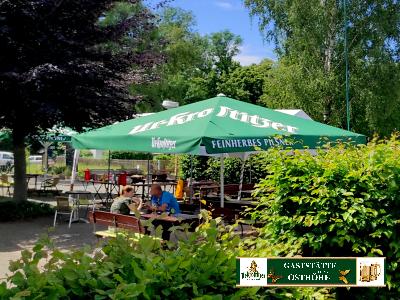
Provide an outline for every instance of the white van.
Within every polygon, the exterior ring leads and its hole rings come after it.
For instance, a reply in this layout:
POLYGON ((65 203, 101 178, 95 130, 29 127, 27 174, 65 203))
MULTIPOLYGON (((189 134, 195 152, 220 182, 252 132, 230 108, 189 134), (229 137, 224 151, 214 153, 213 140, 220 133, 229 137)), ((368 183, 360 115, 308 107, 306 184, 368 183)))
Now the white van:
POLYGON ((10 165, 14 165, 14 157, 12 152, 8 152, 0 151, 0 166, 10 165))
POLYGON ((34 164, 42 164, 42 155, 33 155, 29 156, 29 163, 34 164))

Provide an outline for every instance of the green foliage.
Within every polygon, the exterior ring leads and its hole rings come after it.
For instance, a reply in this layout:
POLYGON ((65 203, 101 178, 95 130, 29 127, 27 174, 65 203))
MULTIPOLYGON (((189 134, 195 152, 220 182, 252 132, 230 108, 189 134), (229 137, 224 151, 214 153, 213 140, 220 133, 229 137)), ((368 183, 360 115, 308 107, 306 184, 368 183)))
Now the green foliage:
POLYGON ((180 174, 183 179, 187 179, 191 177, 195 180, 202 180, 207 178, 206 172, 206 168, 208 160, 208 157, 203 156, 187 155, 181 155, 179 164, 180 168, 180 174))
POLYGON ((255 104, 259 104, 260 97, 263 95, 263 89, 267 78, 271 72, 270 72, 272 65, 272 61, 267 59, 258 64, 254 64, 250 66, 244 67, 239 67, 235 69, 230 73, 225 74, 222 78, 222 82, 218 86, 219 90, 226 95, 230 97, 255 104))
POLYGON ((173 155, 169 154, 158 154, 153 156, 153 160, 171 160, 175 157, 173 155))
POLYGON ((72 171, 72 169, 68 166, 59 165, 55 165, 48 168, 50 169, 47 171, 51 174, 57 175, 61 175, 61 174, 66 176, 70 176, 72 171))
POLYGON ((4 201, 0 201, 0 222, 13 221, 23 219, 38 218, 36 217, 48 216, 54 214, 54 210, 50 205, 43 203, 38 203, 29 201, 19 202, 3 200, 4 201))
POLYGON ((6 283, 0 284, 0 299, 151 299, 288 299, 322 299, 327 290, 309 289, 284 289, 236 288, 236 257, 244 254, 246 248, 251 255, 257 255, 253 241, 241 241, 239 237, 233 234, 233 226, 220 226, 221 219, 207 220, 192 234, 182 227, 172 229, 187 237, 176 244, 168 243, 163 247, 149 236, 144 236, 134 243, 123 237, 111 240, 93 255, 89 248, 67 252, 61 252, 53 246, 50 239, 44 238, 30 251, 25 249, 22 253, 22 258, 10 264, 11 276, 6 280, 13 286, 6 290, 6 283), (47 259, 42 268, 37 267, 42 258, 47 259))
POLYGON ((158 35, 164 39, 167 43, 159 43, 167 62, 156 69, 160 80, 155 83, 147 83, 132 86, 131 90, 133 94, 141 98, 140 103, 136 105, 138 111, 144 112, 148 111, 152 112, 162 110, 161 104, 163 100, 169 99, 185 104, 213 97, 222 91, 218 85, 224 80, 222 78, 240 66, 233 60, 234 56, 238 54, 243 39, 227 30, 203 36, 195 31, 195 19, 191 13, 178 8, 166 7, 160 11, 160 21, 158 25, 158 35))
MULTIPOLYGON (((211 180, 219 182, 220 180, 220 162, 219 158, 207 157, 193 156, 193 176, 194 180, 211 180)), ((257 155, 252 155, 246 159, 244 171, 244 183, 257 182, 266 176, 266 171, 261 167, 264 156, 257 155)), ((241 159, 232 157, 232 158, 224 158, 224 180, 226 184, 235 183, 239 183, 241 170, 243 161, 241 159)), ((182 178, 186 179, 190 177, 190 155, 185 155, 181 157, 180 164, 182 178)))
POLYGON ((262 167, 270 174, 260 181, 256 193, 260 198, 260 206, 252 211, 252 218, 266 222, 262 232, 266 244, 281 250, 274 254, 281 256, 299 254, 306 256, 387 256, 387 289, 351 289, 350 294, 355 295, 360 299, 396 299, 400 291, 400 277, 399 273, 400 251, 399 235, 400 205, 399 191, 400 173, 400 142, 397 135, 389 140, 380 141, 375 140, 364 146, 359 147, 342 145, 327 147, 314 156, 307 152, 296 151, 292 155, 288 151, 272 150, 265 154, 268 158, 262 167))
POLYGON ((111 152, 111 158, 114 159, 122 159, 141 160, 145 160, 150 159, 150 161, 153 157, 154 156, 150 153, 137 152, 125 151, 115 151, 111 152))
POLYGON ((379 0, 366 2, 361 0, 347 1, 328 0, 324 1, 317 0, 305 1, 300 0, 286 1, 258 0, 244 0, 245 4, 259 21, 260 28, 265 35, 266 39, 275 43, 279 61, 272 74, 266 81, 262 101, 270 108, 294 108, 303 109, 314 119, 320 121, 326 120, 331 125, 345 127, 346 121, 345 90, 345 63, 343 3, 347 3, 348 28, 347 32, 350 84, 351 128, 358 132, 371 135, 376 132, 387 136, 398 127, 399 116, 396 112, 400 104, 399 58, 400 42, 400 27, 396 25, 400 23, 400 5, 399 1, 379 0))

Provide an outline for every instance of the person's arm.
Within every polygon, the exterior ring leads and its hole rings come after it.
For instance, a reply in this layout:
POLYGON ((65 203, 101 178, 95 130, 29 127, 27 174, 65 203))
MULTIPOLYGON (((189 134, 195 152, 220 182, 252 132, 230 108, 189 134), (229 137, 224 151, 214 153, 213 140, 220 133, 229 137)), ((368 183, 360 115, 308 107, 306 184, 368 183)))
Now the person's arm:
POLYGON ((163 193, 162 198, 162 205, 157 208, 160 211, 164 212, 170 207, 171 199, 170 194, 163 193))
MULTIPOLYGON (((135 197, 133 198, 132 199, 132 204, 131 204, 133 208, 137 210, 141 210, 143 205, 143 202, 141 198, 137 198, 135 197)), ((132 211, 132 208, 131 209, 132 211)))
POLYGON ((163 212, 165 212, 168 206, 168 205, 169 204, 165 203, 163 204, 156 209, 163 212))

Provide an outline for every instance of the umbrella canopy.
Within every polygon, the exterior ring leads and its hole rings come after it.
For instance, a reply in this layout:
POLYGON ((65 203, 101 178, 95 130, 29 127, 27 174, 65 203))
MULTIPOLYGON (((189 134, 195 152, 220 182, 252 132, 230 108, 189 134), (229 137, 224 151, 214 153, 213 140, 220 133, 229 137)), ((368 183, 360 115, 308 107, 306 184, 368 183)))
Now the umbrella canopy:
POLYGON ((72 145, 78 149, 97 149, 139 151, 155 153, 175 153, 210 154, 240 152, 249 152, 259 149, 266 149, 278 146, 285 148, 316 148, 321 144, 321 140, 334 142, 338 140, 346 141, 350 140, 356 143, 366 143, 365 136, 309 120, 304 119, 259 106, 236 100, 223 96, 217 97, 142 117, 104 127, 84 133, 72 136, 72 145))

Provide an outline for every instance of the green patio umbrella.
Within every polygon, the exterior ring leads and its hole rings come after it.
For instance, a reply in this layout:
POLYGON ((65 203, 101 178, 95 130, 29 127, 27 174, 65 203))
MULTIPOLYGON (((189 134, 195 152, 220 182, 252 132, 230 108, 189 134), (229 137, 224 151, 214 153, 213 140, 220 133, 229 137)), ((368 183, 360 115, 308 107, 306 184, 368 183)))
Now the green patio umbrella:
MULTIPOLYGON (((263 107, 221 96, 213 98, 135 119, 130 120, 72 136, 72 145, 78 149, 92 149, 115 150, 138 151, 154 153, 185 153, 197 155, 221 155, 221 171, 223 167, 222 154, 227 153, 241 153, 276 147, 299 149, 306 147, 313 149, 327 142, 350 141, 361 145, 367 141, 365 136, 316 122, 289 115, 263 107)), ((223 206, 223 177, 221 172, 221 206, 223 206)))
POLYGON ((285 148, 315 148, 328 141, 335 142, 339 140, 346 141, 350 140, 356 143, 366 143, 365 136, 313 121, 300 118, 223 96, 213 98, 143 117, 122 122, 73 136, 72 141, 73 146, 78 149, 93 149, 138 151, 154 153, 186 153, 200 155, 239 152, 246 152, 278 146, 285 148))

